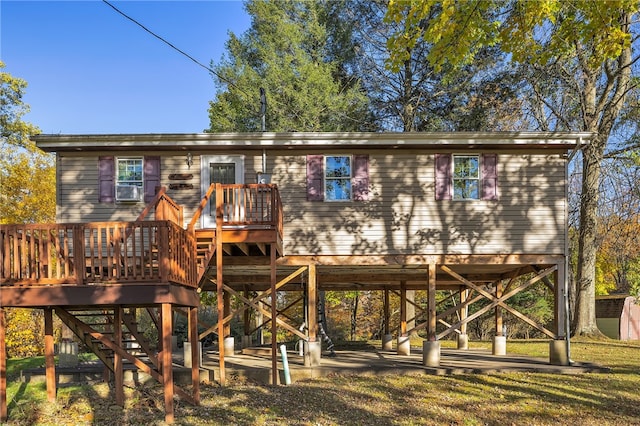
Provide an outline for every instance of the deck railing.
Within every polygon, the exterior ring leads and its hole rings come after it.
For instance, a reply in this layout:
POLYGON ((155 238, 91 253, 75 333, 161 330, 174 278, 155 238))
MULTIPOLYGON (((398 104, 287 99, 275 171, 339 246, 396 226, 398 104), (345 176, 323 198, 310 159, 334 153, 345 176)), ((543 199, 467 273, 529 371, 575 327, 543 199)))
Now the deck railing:
POLYGON ((212 184, 207 194, 196 211, 187 230, 183 229, 182 207, 177 204, 161 190, 153 201, 145 209, 136 222, 95 222, 75 224, 46 224, 0 225, 0 285, 41 285, 70 284, 87 285, 99 283, 131 282, 142 283, 177 283, 196 288, 198 284, 198 252, 194 227, 203 211, 209 208, 222 219, 222 227, 276 230, 281 242, 283 227, 282 202, 276 185, 263 184, 231 185, 212 184), (156 221, 143 220, 153 207, 156 212, 156 221))
POLYGON ((223 226, 237 226, 278 229, 282 233, 282 204, 277 186, 272 184, 211 184, 201 203, 194 213, 188 228, 193 229, 200 219, 201 215, 208 209, 211 215, 219 214, 222 218, 223 226))
POLYGON ((197 276, 195 256, 195 237, 170 221, 142 221, 138 222, 99 222, 80 224, 50 224, 0 225, 0 285, 59 284, 89 284, 105 282, 139 282, 158 283, 171 282, 193 287, 197 287, 197 276))

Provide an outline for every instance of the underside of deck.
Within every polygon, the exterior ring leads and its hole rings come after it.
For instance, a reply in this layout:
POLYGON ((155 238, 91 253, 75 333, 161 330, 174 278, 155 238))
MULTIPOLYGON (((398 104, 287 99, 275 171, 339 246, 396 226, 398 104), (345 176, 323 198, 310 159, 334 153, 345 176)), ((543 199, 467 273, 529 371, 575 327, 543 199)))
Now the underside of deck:
MULTIPOLYGON (((55 399, 55 373, 51 319, 54 312, 75 334, 76 338, 100 356, 116 378, 116 403, 122 403, 122 361, 127 359, 165 385, 166 422, 173 421, 173 393, 198 404, 198 351, 192 351, 192 394, 173 386, 171 353, 172 317, 177 313, 187 316, 191 348, 210 334, 217 334, 219 371, 218 380, 224 386, 226 340, 231 337, 231 319, 243 318, 243 344, 251 345, 252 334, 264 329, 271 331, 271 383, 279 383, 277 335, 281 332, 305 342, 305 367, 319 367, 323 332, 319 307, 322 291, 383 291, 385 336, 395 335, 399 343, 421 330, 433 344, 454 334, 466 335, 467 324, 487 312, 495 310, 496 336, 502 337, 502 312, 508 312, 553 340, 566 339, 566 305, 565 256, 561 254, 445 254, 439 253, 342 256, 286 255, 283 251, 283 223, 281 202, 275 185, 212 185, 189 224, 184 228, 181 208, 161 191, 135 222, 35 225, 0 225, 0 307, 0 334, 5 333, 3 307, 41 308, 45 311, 46 346, 49 396, 55 399), (544 285, 553 298, 555 317, 550 330, 508 305, 509 299, 534 285, 544 285), (158 356, 143 340, 131 319, 137 309, 147 309, 155 320, 160 342, 158 356), (199 324, 197 313, 202 292, 216 292, 217 324, 199 324), (196 229, 199 215, 215 198, 216 228, 196 229), (131 355, 122 333, 139 337, 145 358, 131 355), (389 296, 400 297, 400 318, 395 327, 390 324, 389 296), (408 290, 425 290, 428 298, 426 309, 407 299, 408 290), (112 326, 107 333, 84 319, 89 310, 112 326), (447 289, 454 306, 444 309, 437 304, 436 293, 447 289), (406 306, 412 303, 423 320, 410 329, 406 306), (283 292, 299 293, 283 307, 278 295, 283 292), (304 318, 292 318, 287 311, 297 305, 304 318), (242 200, 243 206, 229 206, 223 200, 242 200), (478 301, 481 307, 471 314, 469 307, 478 301), (250 324, 250 317, 262 317, 259 323, 250 324), (145 219, 154 210, 155 220, 145 219)), ((6 402, 5 359, 0 359, 0 420, 6 420, 6 402)))

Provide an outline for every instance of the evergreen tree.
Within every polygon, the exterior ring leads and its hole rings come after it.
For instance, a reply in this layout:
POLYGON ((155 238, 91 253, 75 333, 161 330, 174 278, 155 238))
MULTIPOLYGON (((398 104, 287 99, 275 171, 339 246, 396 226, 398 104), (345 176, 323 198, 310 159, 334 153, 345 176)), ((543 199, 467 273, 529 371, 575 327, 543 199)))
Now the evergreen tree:
POLYGON ((246 3, 246 10, 253 20, 250 29, 240 37, 232 33, 226 45, 227 55, 219 64, 213 66, 218 91, 209 108, 210 124, 209 132, 236 131, 261 131, 260 88, 265 88, 268 107, 266 113, 266 131, 350 131, 367 130, 371 128, 367 118, 367 100, 358 83, 341 77, 340 64, 331 58, 332 49, 326 25, 322 22, 327 16, 323 5, 319 2, 309 2, 253 0, 246 3))

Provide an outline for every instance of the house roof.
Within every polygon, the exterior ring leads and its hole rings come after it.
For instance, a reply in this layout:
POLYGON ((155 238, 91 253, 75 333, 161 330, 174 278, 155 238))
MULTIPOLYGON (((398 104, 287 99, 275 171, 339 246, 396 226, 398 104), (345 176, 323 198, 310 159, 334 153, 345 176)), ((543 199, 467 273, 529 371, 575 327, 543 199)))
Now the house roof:
POLYGON ((588 143, 595 135, 588 132, 571 133, 567 132, 450 132, 426 133, 422 132, 402 133, 385 133, 325 132, 303 133, 299 132, 279 133, 204 133, 182 134, 41 134, 30 137, 39 148, 48 152, 71 152, 108 150, 129 151, 145 149, 156 149, 217 151, 235 149, 251 150, 276 149, 320 149, 345 147, 351 150, 379 148, 444 150, 465 149, 540 149, 569 150, 588 143))

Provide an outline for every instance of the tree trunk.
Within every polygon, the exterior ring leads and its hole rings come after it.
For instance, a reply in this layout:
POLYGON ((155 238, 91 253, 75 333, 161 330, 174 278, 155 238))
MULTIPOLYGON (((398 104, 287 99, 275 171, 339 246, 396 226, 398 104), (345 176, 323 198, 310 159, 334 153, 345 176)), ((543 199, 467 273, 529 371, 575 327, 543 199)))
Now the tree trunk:
POLYGON ((589 335, 594 336, 600 334, 596 323, 595 304, 595 282, 596 260, 598 247, 596 241, 598 200, 599 196, 600 167, 605 144, 601 141, 600 136, 592 141, 591 145, 584 150, 583 161, 583 178, 580 211, 580 224, 578 242, 578 260, 575 284, 576 298, 576 309, 574 319, 574 335, 589 335))
MULTIPOLYGON (((580 213, 580 226, 578 238, 578 261, 576 277, 576 307, 573 335, 584 335, 597 336, 601 335, 596 323, 595 304, 595 285, 596 259, 598 248, 596 237, 598 214, 599 189, 602 162, 610 133, 623 107, 629 88, 631 74, 632 54, 630 46, 622 50, 616 61, 602 66, 600 79, 606 82, 598 94, 596 73, 588 68, 588 64, 583 66, 584 86, 581 98, 583 110, 584 130, 598 133, 583 151, 583 176, 580 213)), ((631 14, 625 14, 620 18, 623 31, 630 32, 631 14)))

